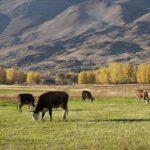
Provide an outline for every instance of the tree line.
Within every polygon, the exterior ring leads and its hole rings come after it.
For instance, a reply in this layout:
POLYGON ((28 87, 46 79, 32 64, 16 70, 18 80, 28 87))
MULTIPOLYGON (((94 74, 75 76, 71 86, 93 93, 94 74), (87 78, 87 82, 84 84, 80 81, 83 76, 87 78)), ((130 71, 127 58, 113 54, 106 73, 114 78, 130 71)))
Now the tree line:
POLYGON ((25 84, 23 83, 32 84, 46 83, 53 84, 121 84, 140 83, 149 84, 150 82, 150 64, 146 64, 134 65, 126 63, 111 63, 106 67, 102 67, 96 70, 92 71, 81 71, 80 73, 68 72, 61 72, 53 74, 47 74, 41 73, 37 71, 22 71, 15 68, 0 68, 0 84, 25 84))
POLYGON ((40 82, 41 74, 39 72, 35 71, 31 71, 25 72, 14 68, 10 68, 4 69, 5 68, 0 68, 0 84, 16 84, 31 83, 38 84, 40 82))
POLYGON ((101 67, 100 69, 93 71, 83 71, 79 73, 78 78, 78 84, 120 84, 139 83, 143 83, 145 84, 150 83, 150 64, 141 64, 136 66, 131 64, 125 63, 112 63, 105 67, 101 67))

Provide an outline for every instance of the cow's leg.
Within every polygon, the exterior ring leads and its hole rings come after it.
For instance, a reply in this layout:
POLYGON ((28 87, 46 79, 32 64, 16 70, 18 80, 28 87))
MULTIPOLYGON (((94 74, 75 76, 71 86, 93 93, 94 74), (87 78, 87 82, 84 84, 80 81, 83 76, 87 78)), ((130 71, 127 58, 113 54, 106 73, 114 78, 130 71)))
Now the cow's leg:
POLYGON ((52 108, 49 108, 49 111, 50 121, 52 121, 52 108))
POLYGON ((63 121, 66 120, 67 108, 65 109, 63 109, 63 121))
POLYGON ((19 112, 22 112, 22 105, 20 103, 19 108, 19 112))
POLYGON ((82 101, 85 102, 85 98, 82 97, 82 101))
POLYGON ((144 99, 145 103, 148 104, 148 100, 146 99, 144 99))
POLYGON ((21 112, 21 106, 19 104, 19 112, 21 112))
POLYGON ((139 105, 140 101, 140 97, 137 97, 138 103, 139 105))
POLYGON ((45 112, 42 112, 42 116, 41 120, 44 121, 46 121, 42 118, 44 118, 45 112))
POLYGON ((145 100, 146 105, 147 104, 147 100, 145 100))
POLYGON ((28 111, 30 111, 30 105, 28 105, 28 111))
POLYGON ((138 105, 140 102, 140 98, 138 98, 138 105))

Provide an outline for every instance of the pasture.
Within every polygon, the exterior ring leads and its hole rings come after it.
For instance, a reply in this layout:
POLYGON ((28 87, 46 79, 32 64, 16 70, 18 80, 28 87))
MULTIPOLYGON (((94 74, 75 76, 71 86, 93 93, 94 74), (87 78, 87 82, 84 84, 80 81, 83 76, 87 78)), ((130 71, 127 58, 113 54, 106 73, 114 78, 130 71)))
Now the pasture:
POLYGON ((51 122, 49 121, 49 117, 47 112, 45 117, 46 121, 42 122, 40 119, 37 123, 32 121, 32 113, 28 111, 28 107, 26 106, 23 107, 23 113, 18 113, 16 107, 16 103, 5 98, 0 100, 0 149, 5 150, 42 150, 78 150, 142 150, 146 150, 150 149, 150 105, 146 105, 143 101, 141 104, 137 104, 136 98, 121 98, 101 97, 97 98, 92 104, 90 101, 82 102, 80 98, 74 99, 69 99, 69 113, 67 119, 69 121, 63 122, 62 119, 62 113, 60 109, 53 111, 53 121, 51 122))

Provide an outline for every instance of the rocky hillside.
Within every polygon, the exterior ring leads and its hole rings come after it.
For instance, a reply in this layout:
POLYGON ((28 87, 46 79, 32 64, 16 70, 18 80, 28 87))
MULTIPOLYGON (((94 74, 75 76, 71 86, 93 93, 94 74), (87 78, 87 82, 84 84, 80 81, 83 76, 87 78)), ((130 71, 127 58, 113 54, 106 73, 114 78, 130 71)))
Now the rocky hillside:
POLYGON ((14 0, 0 0, 0 64, 3 66, 17 66, 26 69, 49 70, 57 71, 66 70, 72 70, 76 71, 94 68, 107 64, 114 61, 123 62, 127 62, 137 64, 145 62, 150 62, 150 0, 20 0, 22 1, 14 0))

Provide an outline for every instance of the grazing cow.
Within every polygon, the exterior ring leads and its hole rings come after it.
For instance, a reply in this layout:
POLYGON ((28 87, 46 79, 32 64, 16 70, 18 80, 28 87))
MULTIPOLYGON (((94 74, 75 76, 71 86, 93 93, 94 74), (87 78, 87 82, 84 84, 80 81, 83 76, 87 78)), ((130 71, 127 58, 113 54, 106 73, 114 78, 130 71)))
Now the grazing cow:
POLYGON ((146 104, 150 102, 149 101, 148 92, 145 90, 137 90, 137 92, 136 96, 138 100, 138 103, 140 103, 140 100, 143 99, 144 99, 144 100, 146 104))
POLYGON ((24 93, 26 94, 19 94, 18 96, 17 105, 19 108, 19 112, 23 112, 22 111, 21 107, 24 105, 28 105, 29 107, 33 106, 31 107, 35 107, 34 103, 35 101, 34 96, 33 98, 32 94, 24 93))
POLYGON ((35 121, 38 120, 39 113, 42 112, 42 120, 44 121, 43 117, 44 117, 46 111, 49 111, 50 121, 52 121, 52 108, 56 108, 61 107, 63 110, 63 120, 66 120, 66 114, 68 111, 68 100, 69 96, 66 92, 60 91, 53 91, 45 93, 40 96, 36 107, 34 112, 33 113, 33 118, 35 121))
POLYGON ((82 101, 85 101, 87 99, 91 99, 91 101, 92 103, 94 99, 95 100, 94 96, 93 98, 91 92, 87 91, 82 91, 82 101))

